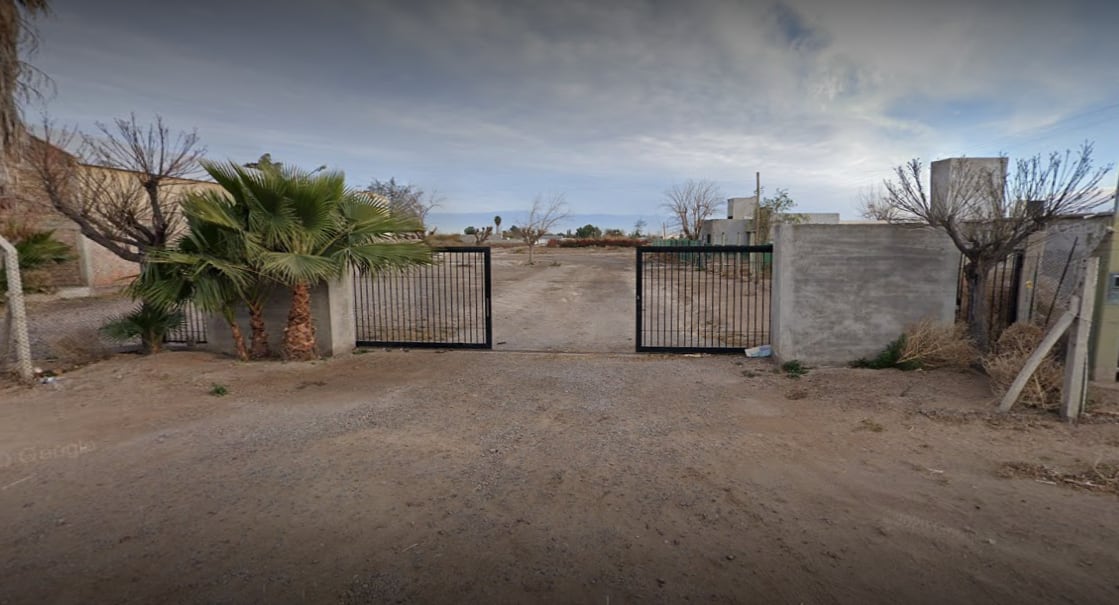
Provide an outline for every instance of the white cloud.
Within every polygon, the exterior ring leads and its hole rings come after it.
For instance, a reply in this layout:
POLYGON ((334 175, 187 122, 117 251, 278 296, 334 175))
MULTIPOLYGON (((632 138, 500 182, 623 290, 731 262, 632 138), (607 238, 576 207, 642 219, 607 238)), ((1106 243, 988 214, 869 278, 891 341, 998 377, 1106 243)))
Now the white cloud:
MULTIPOLYGON (((1010 12, 982 3, 835 2, 791 0, 784 4, 719 1, 682 3, 581 1, 545 3, 457 0, 443 3, 324 1, 310 18, 313 25, 332 24, 336 31, 305 29, 306 39, 287 38, 301 23, 261 23, 259 28, 237 27, 238 14, 193 36, 169 36, 161 30, 206 22, 208 12, 194 5, 189 13, 151 23, 95 17, 90 8, 58 1, 56 21, 44 26, 43 67, 60 82, 59 118, 86 121, 129 112, 162 113, 175 124, 196 124, 215 153, 240 156, 267 151, 302 162, 339 164, 359 181, 396 175, 440 188, 465 208, 530 199, 532 192, 579 188, 586 193, 572 205, 612 203, 628 185, 637 204, 681 177, 714 178, 735 190, 752 188, 752 173, 760 169, 772 187, 787 187, 814 210, 848 209, 857 189, 887 176, 890 167, 912 156, 1013 151, 1016 143, 1065 141, 1065 126, 1091 124, 1094 117, 1068 118, 1119 98, 1119 64, 1110 24, 1119 20, 1117 3, 1029 3, 1010 12), (981 121, 964 127, 948 106, 987 111, 962 117, 981 121)), ((1119 112, 1104 113, 1101 125, 1113 124, 1119 112)), ((267 15, 292 20, 285 8, 267 15)), ((1116 156, 1114 145, 1099 152, 1116 156)))

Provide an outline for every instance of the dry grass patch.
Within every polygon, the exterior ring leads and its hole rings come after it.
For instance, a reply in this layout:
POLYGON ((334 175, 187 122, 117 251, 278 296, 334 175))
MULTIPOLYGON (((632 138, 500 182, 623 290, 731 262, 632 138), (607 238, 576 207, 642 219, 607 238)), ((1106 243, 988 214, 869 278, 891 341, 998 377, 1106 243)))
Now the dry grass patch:
POLYGON ((1007 462, 1000 466, 997 473, 1000 477, 1009 478, 1028 478, 1044 483, 1094 491, 1106 492, 1119 495, 1119 465, 1098 462, 1090 467, 1074 472, 1060 471, 1041 464, 1022 462, 1007 462))
POLYGON ((968 336, 966 324, 945 325, 926 320, 913 326, 906 332, 904 345, 902 349, 900 362, 916 361, 923 369, 951 368, 966 369, 979 358, 978 351, 968 336))
MULTIPOLYGON (((993 391, 1000 397, 1004 394, 1020 372, 1026 360, 1034 351, 1044 337, 1044 329, 1033 324, 1015 323, 1005 330, 991 352, 983 358, 982 363, 990 378, 993 391)), ((1030 379, 1016 403, 1047 410, 1053 410, 1059 406, 1061 390, 1063 383, 1063 364, 1051 353, 1046 357, 1030 379)))
POLYGON ((113 350, 102 341, 99 330, 91 327, 77 328, 62 336, 48 342, 50 353, 61 365, 72 367, 81 366, 107 359, 113 355, 113 350))
POLYGON ((978 358, 978 351, 968 336, 966 325, 945 325, 926 320, 910 327, 874 358, 856 360, 851 366, 874 369, 885 369, 892 368, 907 371, 922 369, 933 369, 946 368, 965 369, 971 366, 978 358))

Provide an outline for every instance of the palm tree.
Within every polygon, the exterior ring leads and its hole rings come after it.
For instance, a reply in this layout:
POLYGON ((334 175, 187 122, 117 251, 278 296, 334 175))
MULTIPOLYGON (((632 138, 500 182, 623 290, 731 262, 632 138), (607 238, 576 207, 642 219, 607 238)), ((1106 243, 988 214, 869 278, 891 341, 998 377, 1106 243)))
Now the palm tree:
POLYGON ((202 311, 221 315, 230 328, 237 356, 241 361, 248 361, 251 357, 239 324, 236 320, 236 309, 239 304, 245 304, 255 296, 254 290, 262 280, 253 273, 251 265, 245 262, 243 240, 239 232, 200 219, 191 206, 214 201, 224 204, 224 199, 189 199, 183 204, 188 228, 184 236, 172 249, 152 250, 140 276, 130 287, 133 294, 151 303, 167 309, 176 308, 189 301, 202 311))
MULTIPOLYGON (((222 245, 215 253, 226 260, 238 264, 246 269, 243 282, 228 285, 249 311, 251 342, 250 357, 255 360, 272 356, 264 316, 264 306, 273 282, 264 272, 259 262, 259 245, 253 246, 256 239, 252 235, 253 202, 241 176, 247 173, 237 165, 213 163, 202 161, 203 168, 224 190, 224 195, 213 192, 187 194, 183 204, 183 213, 190 225, 206 225, 222 230, 222 245)), ((280 163, 255 166, 256 171, 279 171, 280 163)), ((190 257, 179 257, 179 261, 190 262, 190 257)), ((203 233, 199 233, 207 242, 212 240, 203 233)), ((203 258, 196 257, 192 260, 206 262, 203 258)))
POLYGON ((350 266, 366 271, 398 268, 430 262, 430 249, 421 242, 401 240, 396 235, 414 232, 419 226, 415 219, 395 216, 373 196, 347 188, 341 172, 319 171, 309 172, 276 163, 266 168, 251 169, 230 163, 222 165, 207 164, 206 168, 232 200, 223 205, 218 203, 222 196, 194 196, 184 211, 187 215, 237 233, 246 255, 239 262, 247 266, 250 275, 255 274, 291 288, 291 304, 284 333, 283 356, 289 360, 307 360, 316 358, 315 333, 310 304, 312 286, 345 275, 350 266))

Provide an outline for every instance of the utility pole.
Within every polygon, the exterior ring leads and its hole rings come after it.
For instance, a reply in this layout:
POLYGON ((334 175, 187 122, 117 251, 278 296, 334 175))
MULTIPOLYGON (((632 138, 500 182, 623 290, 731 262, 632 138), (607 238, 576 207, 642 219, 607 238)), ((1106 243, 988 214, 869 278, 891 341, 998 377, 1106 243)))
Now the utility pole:
POLYGON ((760 171, 756 173, 756 198, 758 206, 760 207, 761 201, 761 190, 760 171))

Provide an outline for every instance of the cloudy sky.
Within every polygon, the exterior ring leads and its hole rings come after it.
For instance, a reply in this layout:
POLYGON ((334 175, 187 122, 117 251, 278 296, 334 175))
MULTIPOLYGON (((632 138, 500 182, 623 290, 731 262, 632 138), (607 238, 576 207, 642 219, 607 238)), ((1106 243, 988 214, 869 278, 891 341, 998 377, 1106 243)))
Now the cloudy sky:
POLYGON ((160 113, 174 128, 197 129, 213 158, 248 161, 267 151, 278 159, 311 167, 325 164, 345 170, 354 186, 392 177, 441 192, 444 213, 511 212, 527 208, 534 194, 564 193, 575 214, 656 215, 665 188, 688 178, 715 180, 726 195, 751 195, 757 170, 767 190, 786 188, 804 211, 839 212, 852 219, 856 196, 906 159, 1007 154, 1014 157, 1070 147, 1094 139, 1098 163, 1119 160, 1119 1, 941 0, 934 2, 832 0, 740 1, 580 0, 521 2, 511 0, 377 1, 196 0, 191 2, 53 0, 54 14, 38 22, 42 45, 31 61, 53 78, 57 90, 48 107, 54 119, 84 127, 135 111, 143 119, 160 113))

